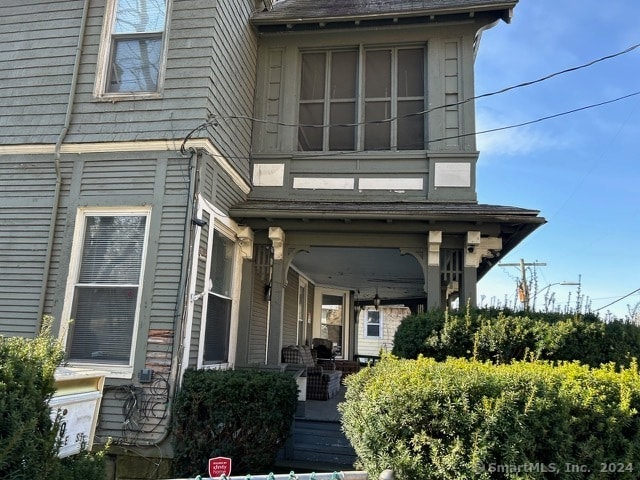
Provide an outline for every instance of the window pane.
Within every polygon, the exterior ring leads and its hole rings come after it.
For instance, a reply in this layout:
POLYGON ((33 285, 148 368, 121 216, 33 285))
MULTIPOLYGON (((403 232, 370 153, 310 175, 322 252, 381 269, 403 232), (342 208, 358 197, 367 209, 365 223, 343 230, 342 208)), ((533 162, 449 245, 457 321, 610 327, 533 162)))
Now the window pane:
POLYGON ((336 52, 332 54, 331 61, 331 84, 330 97, 333 99, 353 99, 356 95, 356 84, 357 56, 355 51, 351 52, 336 52))
POLYGON ((324 99, 325 95, 325 53, 314 53, 312 54, 303 54, 302 59, 301 89, 300 98, 303 100, 324 99))
POLYGON ((388 50, 383 50, 379 51, 368 51, 366 54, 366 63, 365 94, 366 98, 386 98, 391 96, 391 52, 388 50))
POLYGON ((145 233, 146 216, 94 216, 86 218, 86 227, 83 247, 82 260, 78 283, 114 283, 135 284, 139 282, 145 233))
POLYGON ((216 363, 228 361, 231 308, 231 300, 209 293, 206 317, 206 324, 203 359, 204 363, 216 363))
POLYGON ((390 149, 390 127, 391 123, 387 121, 382 121, 390 117, 390 102, 367 102, 365 106, 365 118, 366 122, 365 129, 365 150, 386 150, 390 149))
POLYGON ((333 344, 334 352, 338 356, 342 356, 343 328, 344 323, 343 304, 343 296, 322 294, 321 324, 320 337, 331 340, 333 344))
POLYGON ((138 292, 137 287, 103 287, 97 288, 80 286, 75 289, 75 304, 70 325, 70 346, 68 350, 69 359, 73 361, 87 361, 93 363, 125 364, 129 362, 138 292))
MULTIPOLYGON (((329 150, 354 150, 355 140, 355 126, 334 126, 330 128, 329 145, 329 150)), ((347 103, 335 103, 331 105, 330 124, 334 125, 355 124, 355 102, 349 102, 347 103)))
POLYGON ((160 31, 164 30, 166 12, 166 0, 118 0, 117 10, 116 12, 115 33, 149 32, 160 31))
POLYGON ((423 49, 406 49, 398 51, 398 97, 419 96, 424 96, 424 56, 423 49))
POLYGON ((235 245, 232 241, 217 231, 214 231, 211 272, 212 287, 212 291, 222 296, 231 297, 231 292, 235 245))
POLYGON ((162 42, 160 38, 151 38, 138 40, 122 40, 114 39, 112 63, 109 71, 108 88, 109 92, 156 92, 157 88, 162 42))
POLYGON ((299 122, 300 124, 298 137, 299 145, 299 150, 306 151, 317 151, 323 149, 323 126, 324 104, 313 103, 311 104, 301 104, 299 112, 299 122), (319 127, 307 125, 320 125, 319 127))
POLYGON ((370 324, 368 325, 367 326, 367 336, 370 337, 379 337, 379 325, 375 324, 370 324))
POLYGON ((413 115, 424 110, 424 104, 421 99, 420 101, 403 101, 398 103, 398 130, 397 135, 398 149, 403 150, 413 149, 416 150, 422 150, 425 148, 424 143, 424 115, 413 115))
POLYGON ((371 337, 380 337, 380 312, 372 310, 367 310, 367 315, 366 336, 371 337))

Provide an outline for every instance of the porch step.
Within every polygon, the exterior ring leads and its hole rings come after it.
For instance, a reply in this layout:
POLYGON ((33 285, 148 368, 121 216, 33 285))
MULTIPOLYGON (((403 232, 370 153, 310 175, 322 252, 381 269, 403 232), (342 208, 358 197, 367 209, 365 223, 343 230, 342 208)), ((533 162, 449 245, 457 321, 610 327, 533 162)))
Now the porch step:
POLYGON ((327 472, 352 470, 357 457, 353 448, 341 430, 341 426, 339 422, 302 419, 295 419, 292 435, 285 446, 279 454, 276 463, 279 468, 290 469, 299 472, 327 472))

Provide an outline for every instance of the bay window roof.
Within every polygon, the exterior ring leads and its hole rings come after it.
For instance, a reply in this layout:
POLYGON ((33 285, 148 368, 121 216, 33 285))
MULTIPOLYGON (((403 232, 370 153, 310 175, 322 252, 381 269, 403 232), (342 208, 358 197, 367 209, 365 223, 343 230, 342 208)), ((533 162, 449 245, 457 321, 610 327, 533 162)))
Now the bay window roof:
POLYGON ((473 15, 482 12, 492 12, 497 18, 509 22, 512 10, 519 0, 361 0, 280 0, 274 4, 272 8, 254 14, 252 21, 256 26, 264 25, 316 23, 321 22, 346 22, 391 19, 399 20, 405 17, 435 16, 461 14, 473 15))

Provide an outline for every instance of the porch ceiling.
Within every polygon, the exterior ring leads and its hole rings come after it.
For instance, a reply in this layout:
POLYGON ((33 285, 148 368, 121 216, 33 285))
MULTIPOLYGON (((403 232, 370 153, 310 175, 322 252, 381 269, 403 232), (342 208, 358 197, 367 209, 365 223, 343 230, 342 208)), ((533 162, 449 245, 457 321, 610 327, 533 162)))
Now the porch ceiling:
POLYGON ((380 248, 321 247, 314 247, 308 252, 299 252, 291 263, 300 271, 310 278, 316 284, 352 290, 356 292, 356 300, 371 303, 377 291, 383 301, 390 301, 408 299, 419 299, 425 297, 423 272, 416 258, 409 254, 401 255, 399 249, 380 248))

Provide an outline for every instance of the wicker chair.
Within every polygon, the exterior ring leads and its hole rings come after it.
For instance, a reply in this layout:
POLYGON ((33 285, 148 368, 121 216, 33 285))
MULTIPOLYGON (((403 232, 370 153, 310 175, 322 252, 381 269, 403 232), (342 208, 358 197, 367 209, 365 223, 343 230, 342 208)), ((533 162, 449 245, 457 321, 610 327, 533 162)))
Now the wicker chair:
POLYGON ((331 361, 316 361, 309 346, 292 345, 282 348, 282 361, 286 366, 287 370, 302 368, 307 379, 306 394, 306 400, 327 400, 336 395, 339 390, 342 376, 342 372, 335 369, 335 363, 331 361))

